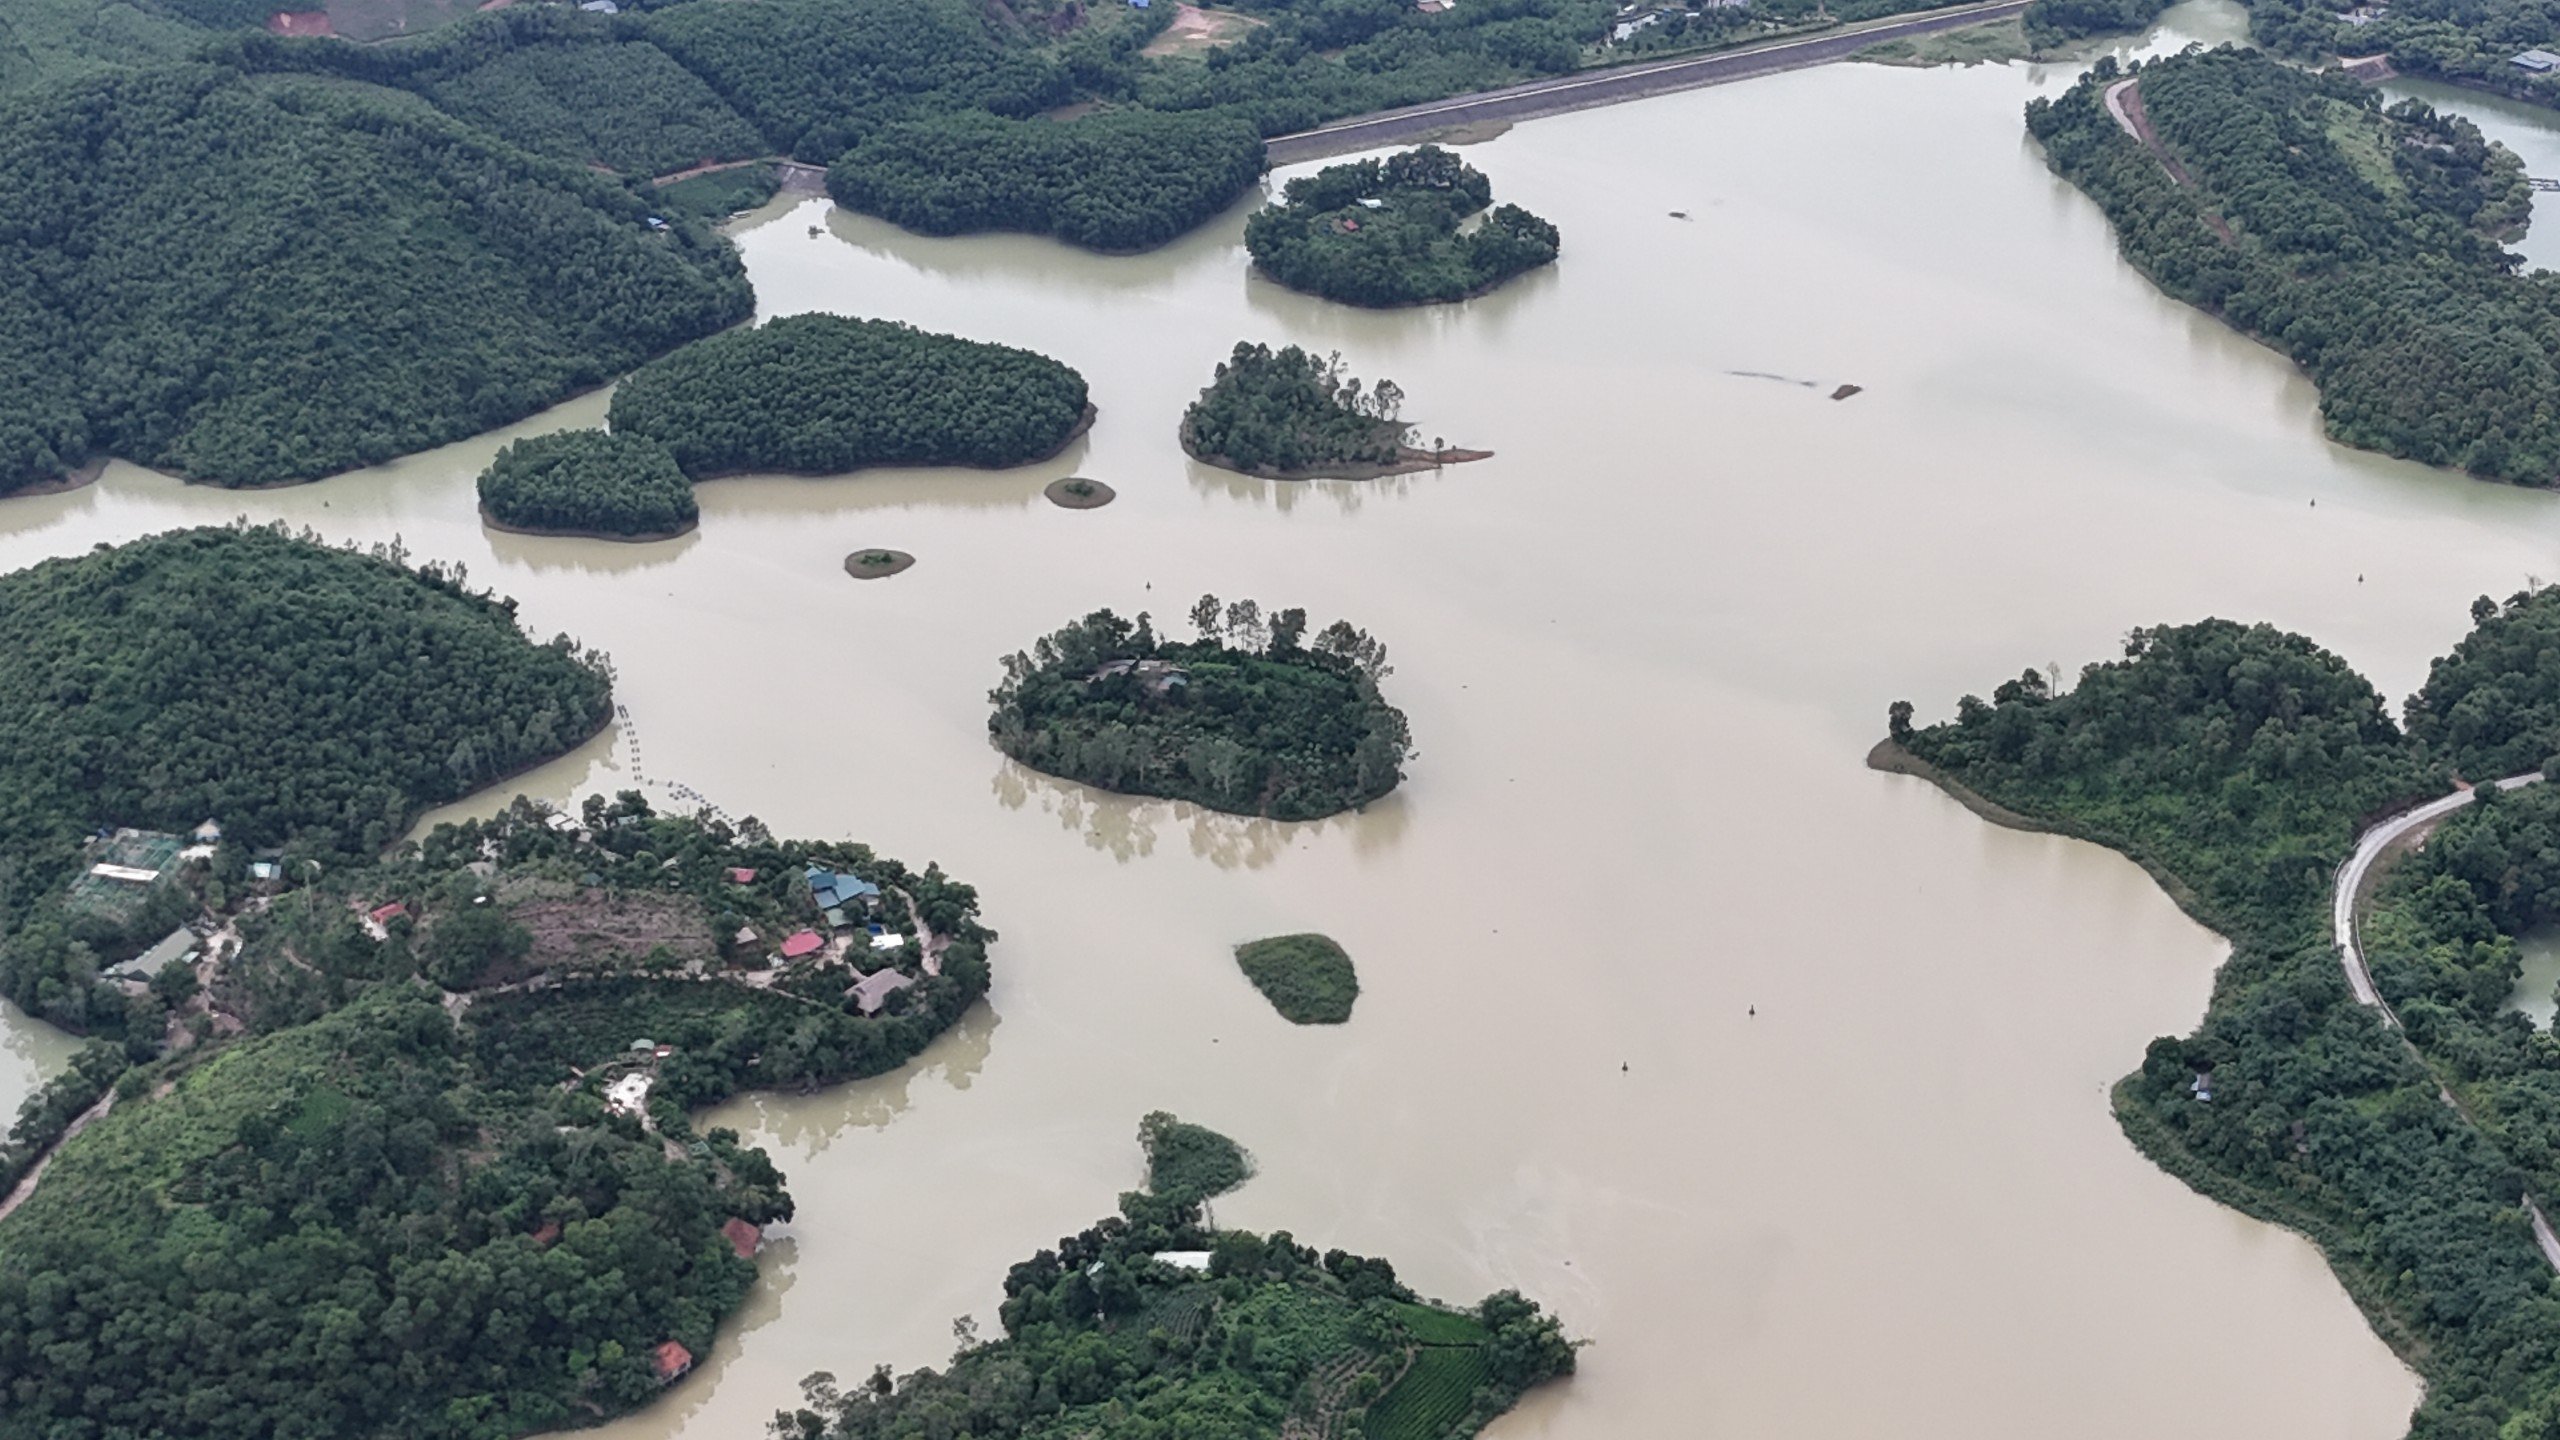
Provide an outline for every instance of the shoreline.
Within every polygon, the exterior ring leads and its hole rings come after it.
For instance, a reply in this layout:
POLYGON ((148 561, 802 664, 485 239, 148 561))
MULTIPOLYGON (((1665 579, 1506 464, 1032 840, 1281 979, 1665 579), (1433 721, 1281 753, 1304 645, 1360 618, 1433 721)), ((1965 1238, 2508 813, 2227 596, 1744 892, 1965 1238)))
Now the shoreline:
POLYGON ((39 482, 8 491, 2 498, 30 498, 71 493, 97 482, 109 461, 106 457, 89 460, 53 479, 39 482))
POLYGON ((1186 428, 1178 437, 1184 453, 1196 462, 1250 478, 1297 482, 1324 479, 1367 481, 1393 475, 1413 473, 1492 458, 1497 452, 1450 447, 1437 452, 1401 445, 1397 462, 1354 462, 1294 469, 1266 467, 1246 468, 1220 456, 1206 454, 1194 448, 1186 428))
POLYGON ((742 477, 775 476, 805 479, 827 479, 853 476, 876 470, 902 469, 961 470, 992 474, 1043 464, 1058 458, 1092 429, 1098 418, 1098 406, 1088 401, 1079 419, 1054 448, 1040 455, 1007 465, 990 466, 953 462, 934 464, 903 464, 895 462, 877 462, 843 470, 800 470, 750 467, 722 470, 687 476, 695 485, 742 477))
POLYGON ((495 518, 484 501, 477 509, 483 524, 492 529, 515 535, 546 538, 584 539, 620 543, 652 543, 675 539, 694 532, 700 527, 699 515, 679 528, 671 530, 631 534, 578 529, 530 526, 508 523, 495 518))
MULTIPOLYGON (((1558 259, 1551 259, 1469 290, 1459 295, 1399 301, 1387 305, 1348 300, 1292 285, 1273 274, 1257 257, 1250 261, 1249 270, 1252 275, 1291 293, 1374 313, 1390 313, 1438 305, 1461 304, 1492 294, 1507 285, 1558 263, 1558 259)), ((1507 130, 1509 122, 1500 122, 1507 130)))

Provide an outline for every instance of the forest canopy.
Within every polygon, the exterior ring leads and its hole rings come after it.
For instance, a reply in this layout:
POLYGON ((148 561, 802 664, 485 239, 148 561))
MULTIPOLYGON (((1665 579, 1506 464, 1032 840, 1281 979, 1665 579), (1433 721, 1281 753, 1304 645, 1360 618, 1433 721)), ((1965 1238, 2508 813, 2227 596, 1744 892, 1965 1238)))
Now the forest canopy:
POLYGON ((733 251, 688 220, 654 230, 637 196, 568 165, 538 160, 398 94, 283 75, 253 80, 221 67, 181 66, 111 75, 0 102, 0 213, 18 217, 0 243, 0 491, 54 479, 110 455, 227 486, 305 480, 394 457, 511 422, 747 313, 752 299, 733 251))
POLYGON ((1446 149, 1427 145, 1386 158, 1347 162, 1287 182, 1281 203, 1256 212, 1246 224, 1246 245, 1258 267, 1285 286, 1345 303, 1381 307, 1461 300, 1482 293, 1558 257, 1557 228, 1514 204, 1497 208, 1473 229, 1461 232, 1461 222, 1491 204, 1490 180, 1446 149))
POLYGON ((478 480, 482 512, 495 523, 517 530, 593 535, 608 538, 662 538, 694 527, 699 510, 690 482, 667 449, 652 439, 593 430, 575 430, 517 440, 502 449, 478 480))
POLYGON ((125 942, 123 935, 86 935, 60 912, 60 889, 81 864, 80 839, 103 825, 181 832, 212 816, 240 845, 288 847, 331 863, 372 855, 399 838, 421 811, 578 745, 610 718, 610 691, 602 662, 563 637, 538 645, 518 631, 512 603, 469 592, 460 570, 407 569, 395 550, 366 556, 289 538, 276 529, 177 531, 0 577, 0 850, 11 862, 0 870, 0 994, 65 1027, 121 1030, 123 999, 95 984, 101 946, 125 942))
POLYGON ((1276 351, 1264 343, 1238 342, 1228 359, 1216 366, 1212 382, 1186 410, 1178 433, 1185 451, 1206 463, 1251 474, 1290 478, 1336 473, 1356 474, 1398 464, 1412 429, 1401 419, 1402 391, 1392 380, 1380 379, 1373 389, 1347 374, 1339 353, 1319 358, 1292 344, 1276 351))
POLYGON ((1352 960, 1338 943, 1321 934, 1304 933, 1258 939, 1236 946, 1235 955, 1244 975, 1283 1017, 1296 1024, 1341 1024, 1349 1019, 1360 989, 1352 960))
POLYGON ((835 474, 881 465, 1005 467, 1043 459, 1060 451, 1089 419, 1085 380, 1068 366, 1026 350, 927 332, 899 323, 812 313, 785 317, 697 342, 639 370, 615 392, 609 415, 615 434, 650 438, 665 447, 694 480, 751 470, 835 474))
POLYGON ((2544 486, 2560 478, 2560 275, 2515 273, 2520 260, 2499 242, 2523 230, 2530 198, 2520 160, 2465 121, 2409 99, 2384 109, 2376 92, 2342 73, 2311 74, 2250 51, 2220 50, 2167 57, 2121 72, 2110 56, 2058 100, 2031 102, 2027 120, 2055 169, 2091 195, 2112 220, 2127 258, 2170 294, 2207 310, 2291 356, 2319 386, 2326 428, 2336 441, 2497 479, 2544 486), (2106 113, 2102 92, 2128 74, 2183 184, 2106 113))
POLYGON ((1198 638, 1188 643, 1161 638, 1144 613, 1133 623, 1103 609, 1004 659, 1005 679, 992 694, 991 732, 998 749, 1032 768, 1113 791, 1185 800, 1224 812, 1292 820, 1320 818, 1376 800, 1400 783, 1411 745, 1405 716, 1383 699, 1377 684, 1388 672, 1383 644, 1340 620, 1309 639, 1304 610, 1264 611, 1249 599, 1226 606, 1205 595, 1191 611, 1198 638))
POLYGON ((2072 689, 2033 669, 1959 705, 1953 722, 1919 728, 1899 702, 1875 762, 1957 784, 2023 823, 2105 843, 2143 862, 2190 911, 2232 939, 2208 1012, 2194 1035, 2160 1037, 2116 1091, 2116 1113, 2137 1146, 2200 1190, 2314 1237, 2350 1291, 2427 1383, 2410 1432, 2421 1440, 2529 1432, 2560 1404, 2560 1367, 2548 1346, 2560 1309, 2517 1196, 2560 1196, 2560 1047, 2510 1006, 2521 932, 2560 916, 2560 791, 2538 784, 2509 795, 2480 784, 2475 801, 2385 874, 2360 930, 2376 985, 2406 1027, 2396 1034, 2352 998, 2330 930, 2330 880, 2367 823, 2449 789, 2455 770, 2480 782, 2560 756, 2560 673, 2541 661, 2560 615, 2560 589, 2474 603, 2474 632, 2436 666, 2402 731, 2376 692, 2337 657, 2297 635, 2218 620, 2134 632, 2122 661, 2088 666, 2072 689))

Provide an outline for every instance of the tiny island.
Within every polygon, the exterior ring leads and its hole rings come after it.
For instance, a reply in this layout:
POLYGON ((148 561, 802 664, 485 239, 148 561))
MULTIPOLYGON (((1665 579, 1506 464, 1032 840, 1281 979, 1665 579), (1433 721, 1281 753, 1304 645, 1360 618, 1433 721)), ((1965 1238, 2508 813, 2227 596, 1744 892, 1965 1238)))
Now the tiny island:
POLYGON ((1557 227, 1516 205, 1500 205, 1473 225, 1465 223, 1492 204, 1490 180, 1449 151, 1428 145, 1391 156, 1336 165, 1287 183, 1281 203, 1256 213, 1246 224, 1246 245, 1257 268, 1286 287, 1343 303, 1378 308, 1459 301, 1489 292, 1516 277, 1556 260, 1561 242, 1557 227))
POLYGON ((483 520, 496 529, 517 533, 639 542, 674 538, 697 528, 699 511, 691 483, 665 447, 646 437, 584 430, 526 438, 507 445, 477 481, 483 520))
POLYGON ((1133 622, 1101 609, 1003 660, 1004 680, 991 694, 990 736, 1004 754, 1036 770, 1122 793, 1184 800, 1227 813, 1287 820, 1318 819, 1375 801, 1400 783, 1411 746, 1406 717, 1383 699, 1378 684, 1389 672, 1382 643, 1341 620, 1309 638, 1303 609, 1265 611, 1251 599, 1225 605, 1205 594, 1190 611, 1197 638, 1189 643, 1160 637, 1144 612, 1133 622))
POLYGON ((743 473, 839 474, 879 466, 1011 467, 1055 456, 1088 427, 1094 415, 1081 374, 1054 360, 1027 350, 926 332, 904 324, 813 313, 786 317, 697 341, 639 369, 615 391, 608 415, 614 433, 653 439, 695 481, 743 473))
POLYGON ((959 1350, 945 1367, 896 1376, 885 1365, 849 1389, 822 1373, 805 1382, 802 1406, 776 1415, 770 1433, 779 1440, 898 1440, 942 1434, 1005 1440, 1076 1436, 1316 1437, 1364 1435, 1379 1440, 1467 1440, 1535 1387, 1575 1372, 1577 1347, 1536 1303, 1505 1289, 1464 1310, 1426 1300, 1401 1281, 1389 1260, 1303 1246, 1290 1235, 1209 1228, 1201 1206, 1251 1175, 1243 1149, 1220 1134, 1157 1111, 1141 1123, 1150 1189, 1123 1194, 1118 1212, 1011 1267, 1005 1278, 1000 1337, 981 1342, 964 1322, 959 1350))
POLYGON ((1300 1025, 1344 1023, 1349 1019, 1360 990, 1352 959, 1337 942, 1321 934, 1305 933, 1254 940, 1236 947, 1235 956, 1245 976, 1285 1019, 1300 1025))
POLYGON ((1320 358, 1292 344, 1276 351, 1267 345, 1240 341, 1181 419, 1179 435, 1184 451, 1202 463, 1262 478, 1297 480, 1321 478, 1365 479, 1490 458, 1491 451, 1452 449, 1436 437, 1428 450, 1413 445, 1414 428, 1400 417, 1404 391, 1383 377, 1372 389, 1347 373, 1339 353, 1320 358))

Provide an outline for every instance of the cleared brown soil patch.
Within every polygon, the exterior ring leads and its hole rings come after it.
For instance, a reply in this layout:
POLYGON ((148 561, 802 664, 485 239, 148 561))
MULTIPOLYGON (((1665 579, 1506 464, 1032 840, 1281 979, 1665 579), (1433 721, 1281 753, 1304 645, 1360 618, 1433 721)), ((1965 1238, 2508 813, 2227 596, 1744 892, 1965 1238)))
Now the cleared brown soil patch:
POLYGON ((1190 4, 1180 4, 1172 23, 1145 46, 1141 53, 1153 57, 1196 55, 1236 42, 1266 22, 1236 13, 1208 11, 1190 4))
POLYGON ((713 960, 717 954, 707 920, 694 903, 667 896, 579 891, 570 895, 535 898, 513 906, 511 916, 533 934, 533 945, 518 974, 480 977, 479 984, 504 984, 536 972, 556 968, 579 968, 611 961, 638 961, 662 948, 680 961, 713 960))

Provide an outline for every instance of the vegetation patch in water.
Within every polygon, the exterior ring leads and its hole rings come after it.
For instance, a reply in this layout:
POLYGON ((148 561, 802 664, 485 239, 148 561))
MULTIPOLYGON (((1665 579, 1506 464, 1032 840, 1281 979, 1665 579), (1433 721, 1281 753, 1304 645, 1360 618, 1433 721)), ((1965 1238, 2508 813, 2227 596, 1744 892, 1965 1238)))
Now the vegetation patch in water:
POLYGON ((1100 610, 1005 659, 989 727, 998 749, 1034 769, 1125 793, 1182 799, 1227 812, 1292 820, 1318 818, 1377 799, 1398 784, 1411 747, 1405 716, 1383 699, 1377 684, 1388 671, 1383 644, 1339 620, 1308 641, 1304 610, 1263 611, 1251 600, 1225 606, 1205 595, 1191 610, 1198 638, 1187 643, 1158 637, 1148 614, 1132 622, 1100 610))
POLYGON ((1323 935, 1308 933, 1265 938, 1237 946, 1235 955, 1246 977, 1285 1018, 1296 1024, 1338 1024, 1348 1021, 1360 990, 1353 961, 1338 943, 1323 935))
POLYGON ((805 1381, 802 1406, 774 1417, 774 1440, 911 1440, 962 1433, 984 1440, 1060 1440, 1080 1436, 1188 1436, 1211 1440, 1262 1440, 1285 1435, 1375 1436, 1382 1440, 1465 1440, 1510 1408, 1530 1389, 1575 1370, 1575 1346, 1536 1304, 1507 1289, 1463 1310, 1427 1303, 1402 1284, 1389 1261, 1300 1245, 1288 1234, 1205 1229, 1196 1196, 1160 1192, 1124 1194, 1119 1213, 1012 1267, 1006 1277, 1000 1336, 982 1342, 963 1324, 960 1348, 947 1366, 896 1377, 885 1366, 848 1390, 826 1374, 805 1381))
POLYGON ((1281 204, 1257 212, 1246 224, 1246 245, 1257 267, 1288 287, 1349 304, 1384 307, 1459 300, 1485 292, 1557 258, 1560 241, 1556 227, 1514 204, 1495 208, 1475 227, 1462 229, 1460 223, 1491 205, 1491 181, 1454 154, 1436 146, 1425 146, 1389 157, 1344 163, 1287 182, 1281 204))
POLYGON ((697 524, 698 508, 692 485, 663 446, 648 438, 581 429, 515 441, 501 451, 477 482, 483 513, 493 522, 511 530, 617 539, 659 539, 681 534, 697 524))

